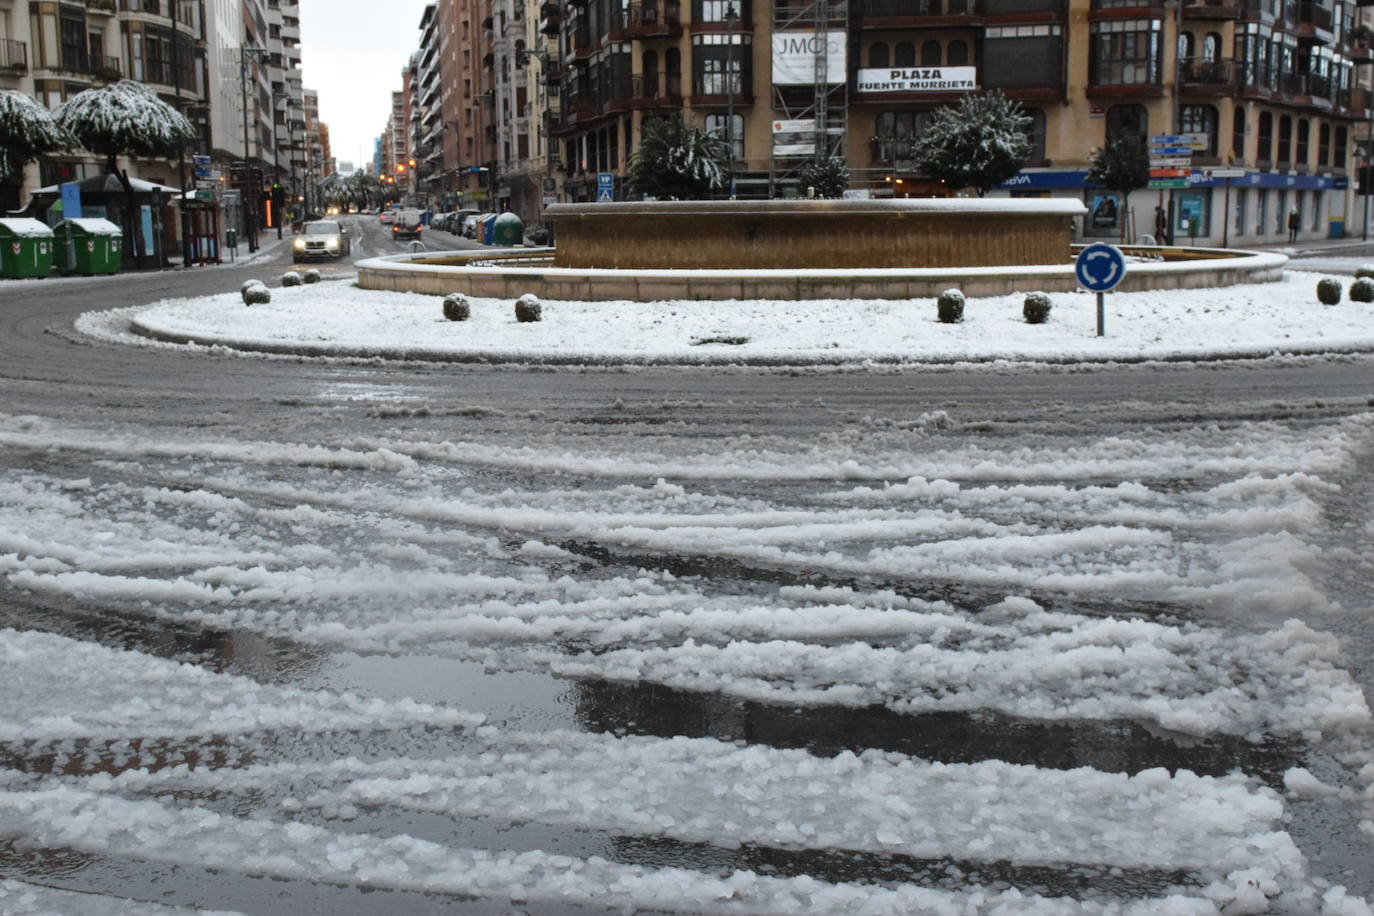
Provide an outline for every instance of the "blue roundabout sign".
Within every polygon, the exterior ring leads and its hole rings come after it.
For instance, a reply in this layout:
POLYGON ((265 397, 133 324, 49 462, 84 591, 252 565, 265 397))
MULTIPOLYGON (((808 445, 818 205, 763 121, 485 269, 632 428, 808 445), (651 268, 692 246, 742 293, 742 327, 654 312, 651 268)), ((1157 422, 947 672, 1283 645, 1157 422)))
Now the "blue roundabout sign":
POLYGON ((1075 273, 1080 285, 1089 292, 1102 293, 1112 290, 1122 281, 1128 269, 1125 258, 1121 251, 1114 246, 1103 243, 1095 243, 1085 247, 1079 254, 1075 262, 1075 273))

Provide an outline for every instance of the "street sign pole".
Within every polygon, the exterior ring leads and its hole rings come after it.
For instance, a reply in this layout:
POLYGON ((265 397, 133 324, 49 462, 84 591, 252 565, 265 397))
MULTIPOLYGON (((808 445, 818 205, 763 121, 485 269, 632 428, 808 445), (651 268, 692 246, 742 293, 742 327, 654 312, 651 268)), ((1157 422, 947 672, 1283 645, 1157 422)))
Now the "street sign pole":
POLYGON ((1097 337, 1105 337, 1105 293, 1117 287, 1126 274, 1127 264, 1120 249, 1104 243, 1095 243, 1084 247, 1075 261, 1075 276, 1083 288, 1096 294, 1097 316, 1097 337))

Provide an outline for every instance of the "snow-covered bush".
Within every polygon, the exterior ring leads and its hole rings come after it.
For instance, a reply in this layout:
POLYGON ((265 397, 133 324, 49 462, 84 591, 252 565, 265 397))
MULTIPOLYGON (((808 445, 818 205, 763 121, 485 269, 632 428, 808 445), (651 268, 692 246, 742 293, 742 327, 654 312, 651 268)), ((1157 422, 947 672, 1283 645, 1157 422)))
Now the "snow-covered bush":
POLYGON ((1363 278, 1365 277, 1374 278, 1374 264, 1366 264, 1358 267, 1355 272, 1354 276, 1357 278, 1363 278))
POLYGON ((320 282, 322 278, 320 272, 317 270, 312 268, 304 272, 302 276, 303 282, 306 284, 314 284, 320 282))
POLYGON ((264 285, 259 282, 253 284, 245 285, 241 292, 244 303, 249 306, 270 303, 271 297, 269 289, 264 285))
POLYGON ((1354 279, 1349 290, 1350 301, 1366 303, 1374 302, 1374 278, 1365 276, 1354 279))
POLYGON ((470 300, 465 295, 458 293, 453 293, 445 296, 442 306, 443 316, 450 321, 467 321, 471 315, 470 300))
POLYGON ((258 279, 250 279, 245 281, 241 286, 240 291, 243 292, 251 287, 258 286, 265 286, 264 282, 258 279))
POLYGON ((965 301, 963 294, 957 289, 948 289, 940 295, 937 301, 937 308, 938 320, 942 323, 957 323, 963 320, 964 305, 965 301))
POLYGON ((302 285, 303 279, 300 274, 294 271, 288 271, 281 276, 280 281, 282 287, 293 287, 302 285))
POLYGON ((517 322, 536 322, 542 320, 542 306, 538 298, 534 294, 528 293, 519 297, 515 304, 515 315, 517 322))
POLYGON ((1340 281, 1330 277, 1319 280, 1317 286, 1317 297, 1320 302, 1327 305, 1334 305, 1340 303, 1342 296, 1342 287, 1340 281))
POLYGON ((1049 316, 1051 309, 1051 301, 1049 296, 1041 291, 1027 294, 1023 302, 1023 316, 1026 323, 1034 324, 1045 323, 1049 316))

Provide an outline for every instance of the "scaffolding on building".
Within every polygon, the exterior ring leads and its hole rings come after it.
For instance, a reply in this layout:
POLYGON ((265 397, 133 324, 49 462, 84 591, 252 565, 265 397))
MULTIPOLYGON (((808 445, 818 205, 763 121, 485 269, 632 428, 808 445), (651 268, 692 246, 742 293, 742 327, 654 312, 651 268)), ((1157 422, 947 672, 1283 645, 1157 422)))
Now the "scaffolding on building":
POLYGON ((813 81, 809 87, 773 79, 773 121, 810 123, 810 143, 778 143, 779 136, 806 132, 773 132, 769 172, 769 197, 805 195, 805 189, 800 187, 800 172, 811 160, 836 157, 844 162, 848 120, 848 38, 849 0, 773 0, 773 34, 811 34, 813 81), (832 41, 838 31, 839 42, 832 41))

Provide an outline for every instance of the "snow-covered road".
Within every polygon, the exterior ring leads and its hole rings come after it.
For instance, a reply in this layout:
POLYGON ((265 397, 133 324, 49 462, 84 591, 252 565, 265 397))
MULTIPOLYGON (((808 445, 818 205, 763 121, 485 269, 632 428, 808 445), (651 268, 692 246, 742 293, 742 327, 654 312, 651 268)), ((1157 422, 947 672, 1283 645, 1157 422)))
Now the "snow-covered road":
POLYGON ((1374 530, 1374 390, 1365 364, 1351 359, 1329 395, 1283 397, 1304 367, 1188 369, 829 375, 511 371, 324 365, 78 346, 10 324, 46 358, 15 353, 0 422, 0 880, 0 913, 232 910, 248 913, 498 912, 871 913, 1365 913, 1374 884, 1374 736, 1369 708, 1374 530), (124 910, 121 898, 159 903, 157 910, 124 910))

